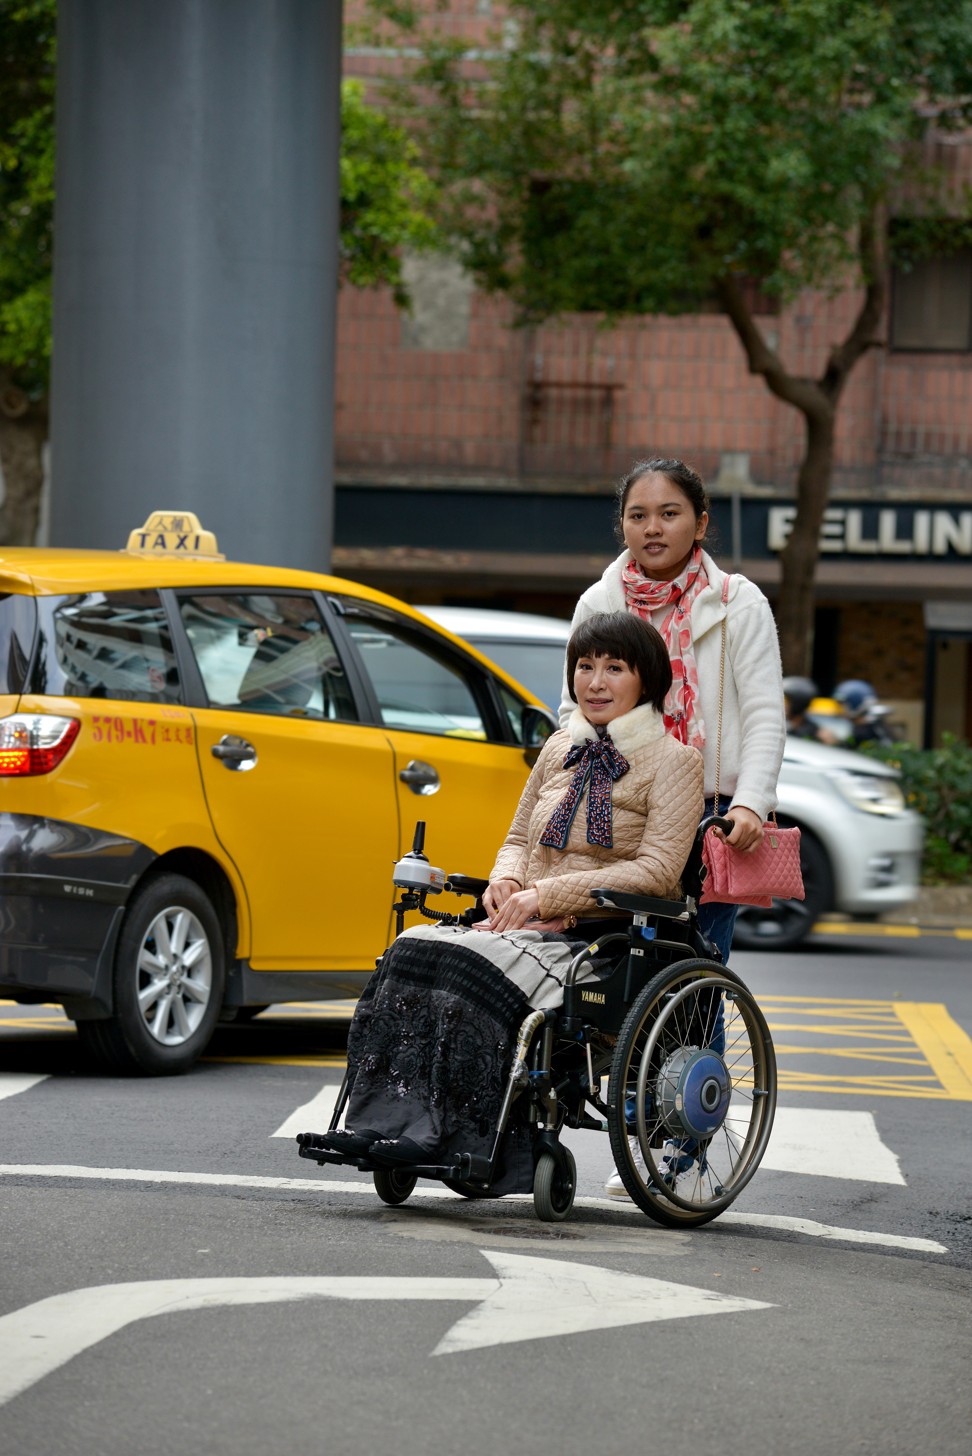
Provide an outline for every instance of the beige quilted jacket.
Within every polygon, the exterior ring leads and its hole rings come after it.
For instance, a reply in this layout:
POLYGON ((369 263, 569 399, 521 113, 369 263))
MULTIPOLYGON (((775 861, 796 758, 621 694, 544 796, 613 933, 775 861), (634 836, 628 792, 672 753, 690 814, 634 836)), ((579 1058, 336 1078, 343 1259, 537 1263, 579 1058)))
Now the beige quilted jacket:
POLYGON ((543 846, 539 841, 553 812, 568 788, 575 769, 562 767, 569 746, 597 736, 593 727, 576 708, 566 728, 552 735, 544 746, 525 787, 514 819, 489 879, 510 878, 522 887, 537 886, 540 919, 564 915, 599 915, 590 889, 606 885, 617 890, 667 897, 675 894, 703 808, 703 770, 701 753, 665 735, 661 716, 649 705, 641 705, 609 723, 608 733, 631 767, 612 787, 613 847, 587 843, 587 787, 574 818, 565 851, 543 846))

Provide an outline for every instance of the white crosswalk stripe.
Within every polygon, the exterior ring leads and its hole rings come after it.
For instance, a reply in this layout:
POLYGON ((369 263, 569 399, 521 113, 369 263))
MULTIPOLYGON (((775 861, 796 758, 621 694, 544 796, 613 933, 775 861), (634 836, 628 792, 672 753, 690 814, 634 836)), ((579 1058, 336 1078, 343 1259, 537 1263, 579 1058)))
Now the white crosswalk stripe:
POLYGON ((294 1139, 298 1133, 310 1131, 320 1132, 326 1130, 330 1122, 339 1091, 339 1084, 326 1084, 310 1101, 297 1108, 270 1137, 294 1139))
POLYGON ((7 1098, 28 1090, 47 1079, 47 1074, 0 1073, 0 1100, 7 1098))
POLYGON ((898 1158, 882 1140, 872 1113, 861 1111, 825 1110, 778 1106, 770 1142, 761 1164, 762 1170, 773 1170, 883 1184, 905 1185, 898 1158))
MULTIPOLYGON (((898 1157, 882 1140, 872 1112, 778 1107, 769 1146, 761 1163, 762 1169, 891 1185, 905 1185, 898 1157)), ((275 1138, 293 1138, 301 1131, 325 1131, 329 1124, 339 1090, 337 1084, 326 1084, 313 1099, 297 1108, 271 1136, 275 1138)))

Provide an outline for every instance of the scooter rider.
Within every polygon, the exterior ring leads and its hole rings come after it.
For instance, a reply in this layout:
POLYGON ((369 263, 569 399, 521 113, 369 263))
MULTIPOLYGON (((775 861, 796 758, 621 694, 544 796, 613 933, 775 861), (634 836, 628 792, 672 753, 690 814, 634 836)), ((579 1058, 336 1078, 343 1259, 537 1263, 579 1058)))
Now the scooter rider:
POLYGON ((788 676, 783 678, 784 703, 786 716, 787 735, 834 745, 840 742, 838 735, 821 726, 807 715, 811 702, 818 696, 817 685, 808 677, 788 676))
POLYGON ((873 686, 864 680, 853 679, 841 682, 834 690, 834 699, 839 703, 852 725, 852 746, 870 742, 891 744, 895 741, 887 722, 890 709, 880 703, 873 686))

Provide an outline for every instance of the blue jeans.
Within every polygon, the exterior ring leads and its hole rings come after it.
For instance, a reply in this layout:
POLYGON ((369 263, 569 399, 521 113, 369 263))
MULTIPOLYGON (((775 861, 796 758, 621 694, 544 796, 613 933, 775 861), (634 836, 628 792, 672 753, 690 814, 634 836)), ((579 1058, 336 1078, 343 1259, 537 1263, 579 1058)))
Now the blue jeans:
MULTIPOLYGON (((699 906, 698 913, 699 927, 709 940, 713 942, 721 953, 723 966, 728 963, 738 906, 731 904, 714 903, 699 906)), ((714 1016, 710 1044, 721 1056, 725 1051, 724 1031, 724 1011, 721 995, 714 1016)), ((705 801, 704 818, 715 813, 714 800, 710 799, 705 801)), ((723 814, 729 808, 730 799, 720 797, 718 813, 723 814)))
MULTIPOLYGON (((738 905, 713 903, 700 906, 698 910, 698 921, 700 929, 720 949, 723 965, 728 963, 738 905)), ((713 799, 706 799, 703 817, 707 817, 716 812, 713 799)), ((730 801, 728 797, 720 796, 718 813, 723 814, 728 810, 730 801)))
POLYGON ((734 925, 738 909, 736 905, 714 903, 700 906, 698 912, 698 922, 701 930, 716 946, 721 952, 723 965, 727 964, 733 936, 734 925))

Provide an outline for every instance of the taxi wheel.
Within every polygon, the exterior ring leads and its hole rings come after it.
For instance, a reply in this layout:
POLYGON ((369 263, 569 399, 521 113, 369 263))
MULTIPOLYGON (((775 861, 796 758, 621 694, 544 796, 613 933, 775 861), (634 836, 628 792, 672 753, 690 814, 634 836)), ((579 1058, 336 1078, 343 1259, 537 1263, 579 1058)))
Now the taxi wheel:
POLYGON ((113 1071, 137 1075, 179 1074, 190 1068, 209 1041, 221 1010, 225 980, 224 941, 218 918, 205 893, 192 881, 176 874, 163 874, 145 883, 132 897, 119 936, 114 963, 114 1014, 110 1019, 79 1023, 79 1033, 95 1056, 113 1071))

